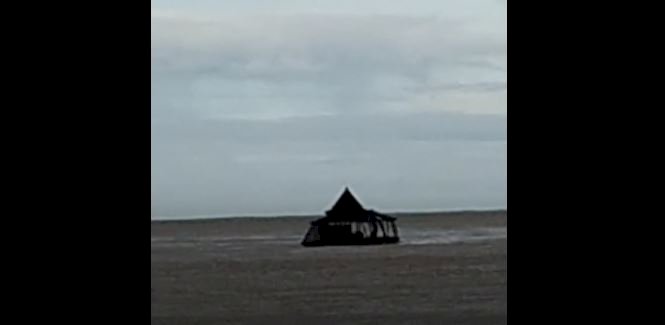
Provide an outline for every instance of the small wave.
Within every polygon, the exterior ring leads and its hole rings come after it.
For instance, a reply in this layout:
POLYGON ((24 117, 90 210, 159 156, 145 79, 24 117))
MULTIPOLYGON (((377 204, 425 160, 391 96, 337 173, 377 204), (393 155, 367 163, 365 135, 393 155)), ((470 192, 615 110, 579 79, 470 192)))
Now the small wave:
POLYGON ((300 238, 300 236, 276 236, 255 235, 251 236, 218 236, 196 237, 151 237, 151 244, 155 247, 161 247, 176 246, 181 247, 203 245, 228 246, 234 244, 250 243, 253 244, 276 244, 297 242, 300 238))
POLYGON ((479 228, 459 230, 424 231, 409 231, 407 230, 403 232, 402 241, 403 244, 412 245, 440 244, 450 244, 455 243, 503 239, 507 238, 507 227, 499 227, 497 228, 479 228))
MULTIPOLYGON (((403 229, 400 235, 401 239, 400 243, 404 245, 455 244, 453 243, 474 242, 501 239, 507 238, 507 227, 498 227, 496 228, 480 228, 449 230, 425 230, 403 229)), ((203 246, 208 245, 220 247, 243 245, 271 245, 298 244, 302 238, 302 235, 251 235, 249 236, 216 236, 194 237, 151 237, 151 244, 155 247, 182 247, 203 246)))

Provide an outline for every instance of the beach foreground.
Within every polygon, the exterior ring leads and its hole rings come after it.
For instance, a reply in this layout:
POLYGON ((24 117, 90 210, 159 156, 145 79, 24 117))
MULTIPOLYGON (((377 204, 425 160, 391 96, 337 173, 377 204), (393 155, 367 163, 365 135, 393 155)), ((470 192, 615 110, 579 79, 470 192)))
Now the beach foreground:
POLYGON ((486 212, 444 213, 397 215, 402 243, 395 245, 304 248, 299 243, 313 217, 219 219, 203 221, 153 222, 151 233, 151 256, 152 324, 466 324, 506 324, 506 295, 507 217, 505 211, 486 212))

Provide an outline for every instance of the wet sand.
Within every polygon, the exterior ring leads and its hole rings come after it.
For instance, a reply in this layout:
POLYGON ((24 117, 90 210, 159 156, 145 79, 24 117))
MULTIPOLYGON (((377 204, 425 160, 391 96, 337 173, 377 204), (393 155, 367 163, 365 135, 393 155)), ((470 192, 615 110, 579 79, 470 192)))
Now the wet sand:
POLYGON ((506 211, 493 212, 444 213, 397 215, 402 243, 397 245, 303 248, 299 243, 313 217, 223 219, 202 221, 152 222, 152 324, 484 324, 506 324, 506 318, 506 211))

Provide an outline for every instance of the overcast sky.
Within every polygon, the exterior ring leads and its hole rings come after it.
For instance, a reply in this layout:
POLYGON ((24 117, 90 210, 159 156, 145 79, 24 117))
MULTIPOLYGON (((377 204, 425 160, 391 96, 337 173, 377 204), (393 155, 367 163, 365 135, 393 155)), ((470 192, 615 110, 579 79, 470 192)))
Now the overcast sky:
POLYGON ((506 207, 507 47, 506 0, 410 0, 406 1, 352 0, 308 0, 178 1, 152 0, 152 217, 216 216, 324 213, 347 184, 365 206, 386 212, 506 207))

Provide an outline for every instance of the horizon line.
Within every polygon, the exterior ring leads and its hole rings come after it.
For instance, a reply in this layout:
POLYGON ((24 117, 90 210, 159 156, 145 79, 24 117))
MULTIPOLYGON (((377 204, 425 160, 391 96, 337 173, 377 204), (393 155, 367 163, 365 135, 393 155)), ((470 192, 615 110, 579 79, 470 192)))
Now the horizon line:
MULTIPOLYGON (((246 218, 259 219, 292 218, 297 218, 314 217, 324 215, 324 213, 284 213, 260 214, 251 214, 243 215, 239 214, 227 215, 203 215, 181 216, 151 216, 151 222, 187 221, 227 219, 242 219, 246 218)), ((398 215, 403 214, 421 214, 442 213, 446 214, 455 213, 482 212, 507 211, 507 207, 494 207, 490 208, 468 208, 425 210, 408 210, 385 212, 381 213, 388 214, 398 215)))

